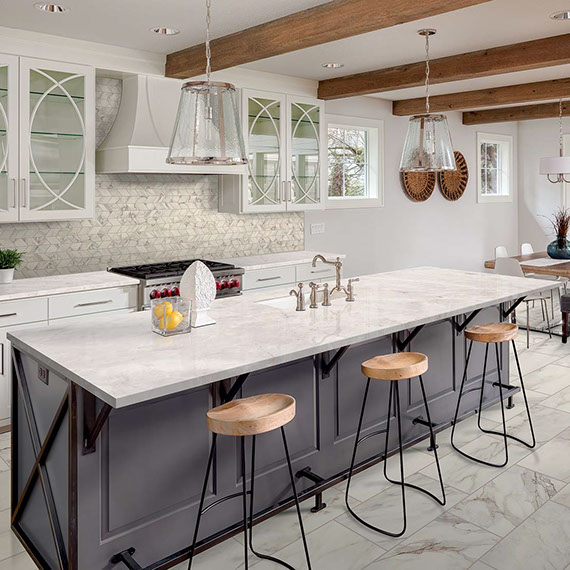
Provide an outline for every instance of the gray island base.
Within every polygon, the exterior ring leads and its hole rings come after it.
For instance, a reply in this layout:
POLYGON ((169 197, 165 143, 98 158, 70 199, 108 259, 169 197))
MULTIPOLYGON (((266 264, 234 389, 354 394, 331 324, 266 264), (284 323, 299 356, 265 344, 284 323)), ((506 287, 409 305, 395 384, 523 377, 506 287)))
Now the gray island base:
MULTIPOLYGON (((297 417, 285 427, 301 496, 321 508, 320 492, 346 477, 366 381, 359 370, 361 362, 379 354, 411 349, 428 355, 429 369, 424 378, 436 433, 451 424, 466 357, 465 325, 505 320, 513 306, 523 298, 557 285, 544 281, 432 268, 419 268, 361 277, 355 304, 336 298, 332 306, 296 313, 293 305, 279 308, 288 291, 260 293, 216 301, 212 314, 218 323, 177 337, 163 338, 150 332, 149 313, 138 313, 45 329, 16 331, 8 335, 13 344, 13 389, 12 528, 40 568, 94 570, 116 568, 166 569, 187 558, 211 441, 204 417, 207 410, 227 399, 277 391, 297 398, 297 417)), ((291 505, 290 483, 277 431, 257 437, 256 520, 261 520, 291 505)), ((236 438, 219 437, 206 505, 242 488, 239 447, 236 438)), ((227 502, 207 512, 201 521, 200 550, 241 531, 240 500, 227 502)), ((400 392, 404 441, 408 447, 428 437, 428 428, 415 420, 426 418, 418 382, 412 379, 400 392)), ((372 384, 364 421, 364 435, 386 427, 388 384, 376 381, 372 384)), ((359 447, 359 470, 382 461, 383 436, 369 438, 359 447)), ((498 400, 496 359, 489 358, 484 407, 498 400)), ((481 381, 484 348, 475 344, 467 377, 469 386, 481 381)), ((462 414, 467 417, 478 408, 478 392, 470 392, 464 400, 462 414)), ((509 378, 508 347, 499 353, 502 380, 509 378)), ((396 450, 398 429, 391 429, 389 450, 396 450)), ((506 395, 514 397, 519 389, 513 386, 506 395)))

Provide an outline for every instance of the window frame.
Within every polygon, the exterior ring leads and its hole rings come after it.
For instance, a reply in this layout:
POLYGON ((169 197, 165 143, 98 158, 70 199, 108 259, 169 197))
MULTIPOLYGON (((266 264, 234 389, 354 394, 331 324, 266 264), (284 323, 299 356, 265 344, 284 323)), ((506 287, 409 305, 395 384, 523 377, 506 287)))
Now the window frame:
POLYGON ((477 132, 477 144, 476 148, 477 156, 477 203, 505 203, 513 201, 514 179, 513 157, 514 155, 513 143, 514 139, 511 135, 477 132), (508 171, 506 175, 508 183, 508 194, 492 195, 482 193, 482 178, 481 174, 482 166, 481 145, 486 143, 489 144, 496 144, 503 148, 507 145, 508 151, 507 163, 508 171))
POLYGON ((384 206, 384 121, 380 120, 349 116, 330 114, 326 113, 326 140, 327 144, 326 161, 327 168, 325 200, 325 209, 331 209, 375 208, 384 206), (329 197, 328 172, 329 161, 328 148, 328 131, 330 127, 347 129, 354 128, 367 130, 367 142, 368 148, 367 165, 368 197, 329 197))

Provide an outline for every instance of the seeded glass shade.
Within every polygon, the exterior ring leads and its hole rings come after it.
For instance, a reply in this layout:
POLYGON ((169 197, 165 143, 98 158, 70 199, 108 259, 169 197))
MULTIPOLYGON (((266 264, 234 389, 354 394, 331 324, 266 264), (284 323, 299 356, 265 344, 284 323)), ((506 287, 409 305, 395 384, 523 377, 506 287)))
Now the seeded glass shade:
POLYGON ((407 135, 400 164, 400 172, 427 172, 456 170, 454 154, 446 117, 442 115, 425 114, 411 117, 409 122, 407 135))
POLYGON ((236 92, 233 85, 220 82, 194 81, 183 84, 178 112, 167 162, 171 164, 204 165, 239 165, 247 162, 238 111, 236 92))

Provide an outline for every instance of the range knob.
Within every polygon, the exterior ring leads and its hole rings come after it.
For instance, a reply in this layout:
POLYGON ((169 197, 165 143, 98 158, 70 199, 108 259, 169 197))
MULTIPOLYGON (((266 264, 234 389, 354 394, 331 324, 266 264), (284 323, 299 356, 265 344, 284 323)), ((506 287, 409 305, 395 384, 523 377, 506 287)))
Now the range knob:
POLYGON ((220 282, 216 282, 216 290, 221 290, 222 288, 222 283, 220 282))
POLYGON ((174 296, 180 296, 180 291, 178 287, 173 287, 171 291, 173 297, 174 296))
POLYGON ((240 286, 240 281, 236 279, 235 279, 231 281, 231 287, 236 288, 240 286))
POLYGON ((223 289, 227 289, 230 288, 230 283, 227 281, 223 281, 221 285, 222 290, 223 289))
POLYGON ((161 292, 161 297, 163 298, 172 296, 172 292, 171 289, 167 288, 164 288, 161 292))
POLYGON ((161 297, 161 293, 159 290, 155 289, 150 292, 150 298, 152 299, 156 299, 161 297))

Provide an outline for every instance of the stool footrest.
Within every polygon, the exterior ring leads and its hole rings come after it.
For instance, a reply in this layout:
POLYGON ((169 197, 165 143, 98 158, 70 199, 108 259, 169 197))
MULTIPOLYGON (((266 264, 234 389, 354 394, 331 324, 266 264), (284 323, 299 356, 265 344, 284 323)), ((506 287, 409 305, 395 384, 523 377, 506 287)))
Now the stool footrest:
MULTIPOLYGON (((209 511, 209 510, 222 503, 235 498, 242 497, 243 493, 242 492, 238 492, 221 498, 215 501, 209 505, 202 509, 201 513, 202 515, 209 511)), ((251 495, 251 491, 246 491, 246 494, 251 495)))
POLYGON ((513 390, 517 387, 511 385, 498 382, 494 382, 492 385, 492 386, 497 387, 501 387, 506 390, 513 390))
POLYGON ((422 416, 418 416, 412 420, 412 424, 419 424, 428 427, 436 428, 440 424, 438 424, 434 422, 430 422, 426 420, 424 420, 422 416))
POLYGON ((386 433, 387 433, 387 429, 383 429, 371 433, 361 437, 357 440, 356 445, 358 445, 362 442, 372 437, 386 433))
POLYGON ((135 548, 131 547, 115 555, 111 559, 111 564, 117 564, 121 562, 130 570, 143 570, 143 567, 139 565, 136 561, 132 556, 135 552, 135 548))

